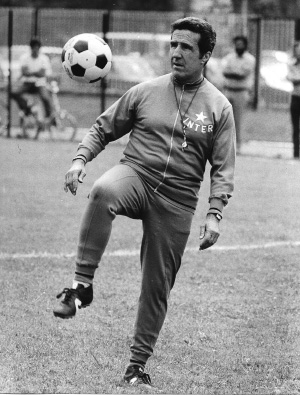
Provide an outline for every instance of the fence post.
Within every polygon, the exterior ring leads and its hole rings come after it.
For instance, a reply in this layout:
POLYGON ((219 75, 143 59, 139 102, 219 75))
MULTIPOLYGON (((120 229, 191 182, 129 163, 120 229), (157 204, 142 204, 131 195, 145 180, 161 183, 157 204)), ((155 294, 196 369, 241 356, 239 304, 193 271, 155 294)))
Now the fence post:
POLYGON ((294 36, 295 41, 299 41, 300 39, 300 19, 296 19, 295 21, 294 36))
MULTIPOLYGON (((294 158, 299 158, 300 154, 299 149, 300 140, 299 135, 300 131, 298 129, 298 133, 293 133, 293 146, 294 158)), ((294 34, 294 41, 300 41, 300 19, 296 19, 295 21, 294 34)))
POLYGON ((261 39, 262 21, 260 17, 259 17, 257 18, 256 19, 256 50, 255 57, 256 55, 255 74, 254 92, 253 103, 253 109, 257 110, 258 109, 259 101, 259 88, 260 76, 260 72, 261 44, 261 39))
POLYGON ((36 8, 34 10, 34 16, 32 21, 31 34, 32 36, 37 37, 39 36, 39 10, 40 9, 36 8))
MULTIPOLYGON (((103 27, 102 25, 103 39, 106 43, 107 41, 107 34, 109 30, 110 18, 110 13, 108 9, 107 11, 103 13, 103 27)), ((106 107, 106 89, 107 87, 106 78, 102 78, 101 81, 101 113, 105 111, 106 107)))
POLYGON ((8 77, 7 98, 7 138, 11 138, 11 86, 12 88, 11 79, 11 71, 12 73, 11 67, 12 55, 13 33, 13 13, 12 9, 9 9, 8 18, 8 77))

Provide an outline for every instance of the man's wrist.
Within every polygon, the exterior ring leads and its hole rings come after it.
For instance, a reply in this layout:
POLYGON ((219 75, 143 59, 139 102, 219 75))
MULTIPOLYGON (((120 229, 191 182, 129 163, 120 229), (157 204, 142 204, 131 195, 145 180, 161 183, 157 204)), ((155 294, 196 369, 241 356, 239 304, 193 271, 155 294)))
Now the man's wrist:
POLYGON ((87 160, 85 156, 81 154, 77 154, 79 155, 76 155, 76 157, 74 157, 72 161, 73 163, 78 160, 79 160, 83 161, 84 165, 87 163, 87 160))
POLYGON ((220 222, 222 219, 222 214, 218 212, 210 212, 210 210, 207 214, 207 216, 213 216, 220 222))
POLYGON ((217 207, 210 207, 208 211, 208 214, 213 214, 219 221, 223 218, 222 211, 217 207))
POLYGON ((90 162, 94 158, 94 154, 87 148, 85 147, 81 147, 77 150, 76 155, 76 157, 81 156, 83 156, 86 160, 86 162, 90 162))

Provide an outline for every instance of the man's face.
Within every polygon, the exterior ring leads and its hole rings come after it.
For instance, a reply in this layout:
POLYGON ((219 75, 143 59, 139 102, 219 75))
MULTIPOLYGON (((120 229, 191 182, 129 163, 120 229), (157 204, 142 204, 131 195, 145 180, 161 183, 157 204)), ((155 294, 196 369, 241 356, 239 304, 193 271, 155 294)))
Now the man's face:
POLYGON ((200 38, 200 33, 195 33, 189 30, 175 30, 172 35, 170 46, 170 56, 172 72, 173 76, 181 83, 194 82, 200 78, 204 64, 201 55, 199 51, 198 42, 200 38))
POLYGON ((243 40, 236 40, 235 43, 235 47, 236 53, 240 56, 245 52, 246 48, 245 44, 243 40))
POLYGON ((33 58, 37 58, 39 54, 40 48, 40 46, 38 45, 33 45, 31 48, 31 53, 33 58))

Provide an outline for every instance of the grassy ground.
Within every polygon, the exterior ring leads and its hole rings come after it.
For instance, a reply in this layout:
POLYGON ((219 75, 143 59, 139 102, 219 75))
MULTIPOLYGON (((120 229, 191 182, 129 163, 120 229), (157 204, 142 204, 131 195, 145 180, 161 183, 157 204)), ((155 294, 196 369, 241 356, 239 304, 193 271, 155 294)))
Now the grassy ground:
MULTIPOLYGON (((0 393, 141 393, 119 384, 127 362, 139 292, 140 276, 138 255, 122 256, 109 254, 123 249, 135 251, 139 249, 141 237, 141 222, 121 217, 116 219, 107 252, 95 278, 95 298, 93 304, 72 320, 66 321, 55 319, 52 314, 56 294, 71 283, 73 275, 73 258, 69 255, 75 252, 79 222, 86 203, 86 197, 95 178, 116 163, 121 156, 123 147, 116 145, 107 148, 100 157, 88 165, 88 174, 76 197, 63 192, 63 178, 76 149, 77 144, 43 141, 6 140, 2 138, 0 142, 0 162, 2 174, 0 219, 1 259, 0 291, 2 302, 0 345, 1 354, 0 371, 0 393)), ((237 162, 235 195, 226 210, 222 226, 222 233, 217 245, 224 248, 197 252, 199 226, 205 216, 209 191, 208 176, 204 183, 188 246, 178 278, 171 295, 168 315, 153 356, 149 362, 148 369, 154 383, 163 393, 218 394, 296 394, 300 392, 299 291, 299 245, 288 243, 300 241, 300 215, 296 204, 300 191, 300 162, 238 156, 237 162), (275 242, 273 248, 263 245, 275 242)))

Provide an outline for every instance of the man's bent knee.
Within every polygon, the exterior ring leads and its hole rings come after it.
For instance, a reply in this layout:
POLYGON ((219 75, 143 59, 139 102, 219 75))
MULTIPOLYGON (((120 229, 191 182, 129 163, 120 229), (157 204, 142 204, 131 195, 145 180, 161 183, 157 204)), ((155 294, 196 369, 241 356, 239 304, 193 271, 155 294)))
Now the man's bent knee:
POLYGON ((116 190, 116 189, 112 187, 111 183, 108 183, 100 178, 94 184, 90 193, 89 198, 93 200, 98 200, 100 199, 107 202, 114 201, 117 195, 116 190))

